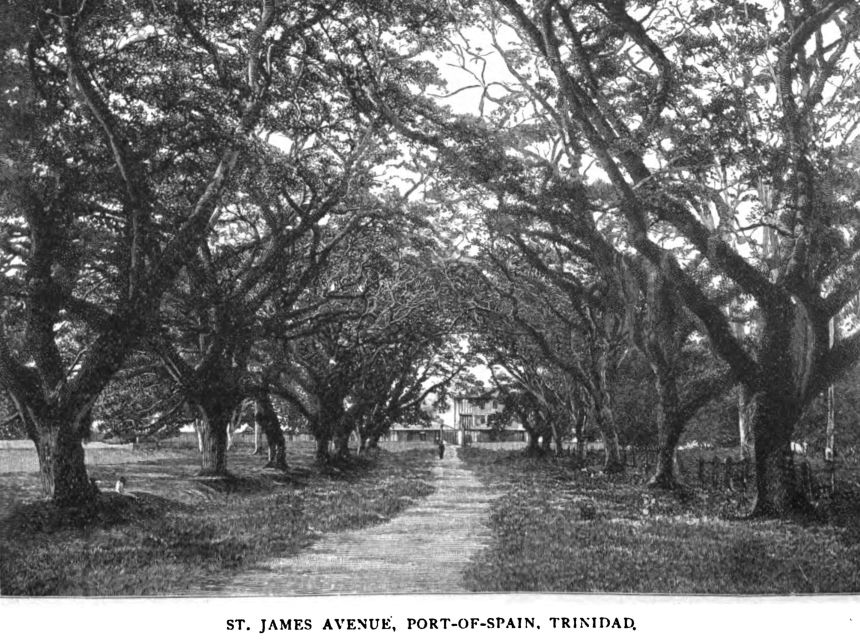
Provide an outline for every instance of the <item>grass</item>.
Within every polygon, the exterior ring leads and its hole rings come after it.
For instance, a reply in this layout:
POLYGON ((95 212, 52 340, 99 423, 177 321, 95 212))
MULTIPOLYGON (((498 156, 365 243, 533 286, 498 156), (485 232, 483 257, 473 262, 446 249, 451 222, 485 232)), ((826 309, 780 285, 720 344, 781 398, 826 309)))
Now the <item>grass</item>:
POLYGON ((62 510, 39 498, 38 479, 33 473, 0 474, 0 495, 18 497, 17 502, 0 502, 0 589, 3 595, 142 595, 183 593, 201 586, 217 586, 236 571, 262 559, 295 555, 325 532, 369 526, 391 518, 415 500, 433 491, 429 481, 433 450, 412 450, 394 454, 382 451, 373 459, 357 459, 345 469, 323 471, 312 467, 312 444, 290 444, 290 475, 261 472, 262 460, 248 452, 230 453, 229 465, 236 478, 224 484, 193 479, 199 461, 195 451, 187 449, 162 449, 139 453, 140 461, 90 466, 91 475, 110 488, 121 474, 127 478, 131 496, 104 491, 96 508, 88 511, 62 510))
POLYGON ((504 492, 494 504, 490 522, 493 543, 470 562, 466 577, 468 589, 479 591, 622 592, 633 593, 780 594, 860 592, 860 506, 854 482, 846 481, 833 502, 822 506, 822 521, 805 524, 776 520, 746 520, 733 516, 750 498, 694 488, 683 494, 645 491, 640 478, 623 475, 608 477, 597 472, 597 468, 577 469, 568 458, 531 459, 519 453, 499 453, 468 449, 460 450, 465 463, 489 485, 504 492))

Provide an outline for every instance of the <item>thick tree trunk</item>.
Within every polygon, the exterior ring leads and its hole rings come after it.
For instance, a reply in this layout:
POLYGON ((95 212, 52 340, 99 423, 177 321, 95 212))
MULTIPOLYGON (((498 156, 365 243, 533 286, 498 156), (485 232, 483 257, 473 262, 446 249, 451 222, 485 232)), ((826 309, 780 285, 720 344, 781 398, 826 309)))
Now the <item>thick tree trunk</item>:
POLYGON ((601 434, 604 444, 604 472, 609 473, 616 473, 625 470, 621 454, 612 407, 612 401, 607 378, 607 360, 605 348, 600 351, 593 367, 592 375, 593 387, 590 391, 592 399, 597 427, 601 434))
POLYGON ((330 438, 322 436, 316 436, 316 448, 315 457, 317 464, 324 465, 329 462, 329 452, 330 438))
POLYGON ((526 451, 526 455, 531 456, 537 456, 542 454, 542 452, 539 443, 539 435, 524 423, 522 423, 528 435, 528 441, 526 451))
POLYGON ((287 470, 286 453, 286 442, 279 424, 278 418, 270 399, 268 395, 263 395, 255 401, 255 432, 260 431, 265 434, 268 451, 268 460, 265 467, 281 470, 287 470))
POLYGON ((552 450, 552 439, 551 435, 545 435, 541 434, 541 449, 543 454, 549 454, 552 450))
POLYGON ((795 515, 807 515, 812 509, 797 482, 791 448, 791 435, 800 414, 794 399, 772 393, 758 392, 751 397, 752 408, 751 423, 755 444, 755 466, 757 495, 752 516, 785 517, 795 515))
POLYGON ((680 483, 677 477, 677 466, 676 451, 679 440, 685 424, 681 421, 665 418, 660 421, 666 426, 661 429, 660 442, 655 471, 646 485, 651 488, 672 490, 679 487, 680 483))
POLYGON ((83 440, 89 436, 91 424, 89 412, 70 408, 64 410, 45 408, 40 413, 36 409, 40 404, 29 403, 23 398, 12 395, 12 399, 24 424, 26 434, 34 443, 39 464, 40 481, 45 495, 61 506, 85 506, 93 502, 98 495, 98 490, 88 476, 83 445, 83 440))
POLYGON ((676 449, 685 424, 680 414, 680 400, 674 375, 670 372, 666 372, 662 376, 659 372, 656 384, 658 395, 658 430, 659 448, 655 472, 647 484, 648 488, 675 489, 679 485, 676 475, 676 449))
POLYGON ((230 409, 216 405, 204 410, 204 419, 202 423, 201 437, 202 441, 202 457, 201 468, 197 475, 201 476, 228 476, 226 458, 228 437, 227 433, 231 414, 230 409))
POLYGON ((345 433, 341 433, 336 435, 334 439, 335 453, 335 458, 339 460, 345 460, 350 457, 349 444, 349 432, 345 433))
POLYGON ((57 505, 66 506, 83 506, 89 504, 96 498, 98 491, 88 477, 85 461, 85 455, 80 432, 74 425, 64 422, 44 421, 37 425, 38 437, 36 444, 40 469, 40 475, 45 493, 52 498, 57 505))

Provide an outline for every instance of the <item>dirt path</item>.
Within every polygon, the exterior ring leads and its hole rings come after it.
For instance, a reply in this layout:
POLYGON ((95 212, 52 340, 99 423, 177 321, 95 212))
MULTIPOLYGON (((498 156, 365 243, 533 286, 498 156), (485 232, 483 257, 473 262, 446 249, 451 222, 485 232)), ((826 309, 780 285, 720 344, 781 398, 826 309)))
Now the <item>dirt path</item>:
POLYGON ((453 447, 449 447, 445 457, 433 468, 435 492, 406 510, 391 521, 370 528, 327 534, 298 556, 273 560, 234 578, 233 583, 219 587, 220 594, 243 595, 350 594, 463 592, 462 574, 470 557, 488 542, 489 531, 485 523, 489 515, 489 504, 497 495, 490 492, 471 471, 464 468, 453 447))

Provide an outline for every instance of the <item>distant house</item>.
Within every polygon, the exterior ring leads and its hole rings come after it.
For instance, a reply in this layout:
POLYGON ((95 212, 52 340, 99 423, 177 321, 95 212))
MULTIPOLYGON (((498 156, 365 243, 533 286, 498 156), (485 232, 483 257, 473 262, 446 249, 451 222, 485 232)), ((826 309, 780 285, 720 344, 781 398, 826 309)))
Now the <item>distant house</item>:
POLYGON ((472 395, 454 396, 454 425, 456 433, 456 443, 461 444, 468 444, 474 442, 505 441, 523 442, 527 440, 527 433, 521 424, 513 418, 506 426, 492 426, 491 416, 502 413, 504 405, 498 399, 495 393, 482 395, 472 395))
POLYGON ((397 442, 436 442, 441 438, 448 440, 446 432, 453 432, 452 428, 445 426, 443 422, 438 420, 434 420, 428 425, 419 425, 421 424, 409 425, 395 424, 390 427, 387 433, 382 440, 397 442))

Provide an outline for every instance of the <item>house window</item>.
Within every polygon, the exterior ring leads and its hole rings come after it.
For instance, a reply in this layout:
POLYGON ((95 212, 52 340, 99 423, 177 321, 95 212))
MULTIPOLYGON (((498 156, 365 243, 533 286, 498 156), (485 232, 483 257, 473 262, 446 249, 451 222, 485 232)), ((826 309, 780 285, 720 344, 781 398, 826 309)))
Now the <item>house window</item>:
POLYGON ((492 403, 492 408, 494 409, 498 409, 498 405, 497 401, 494 400, 492 403))

